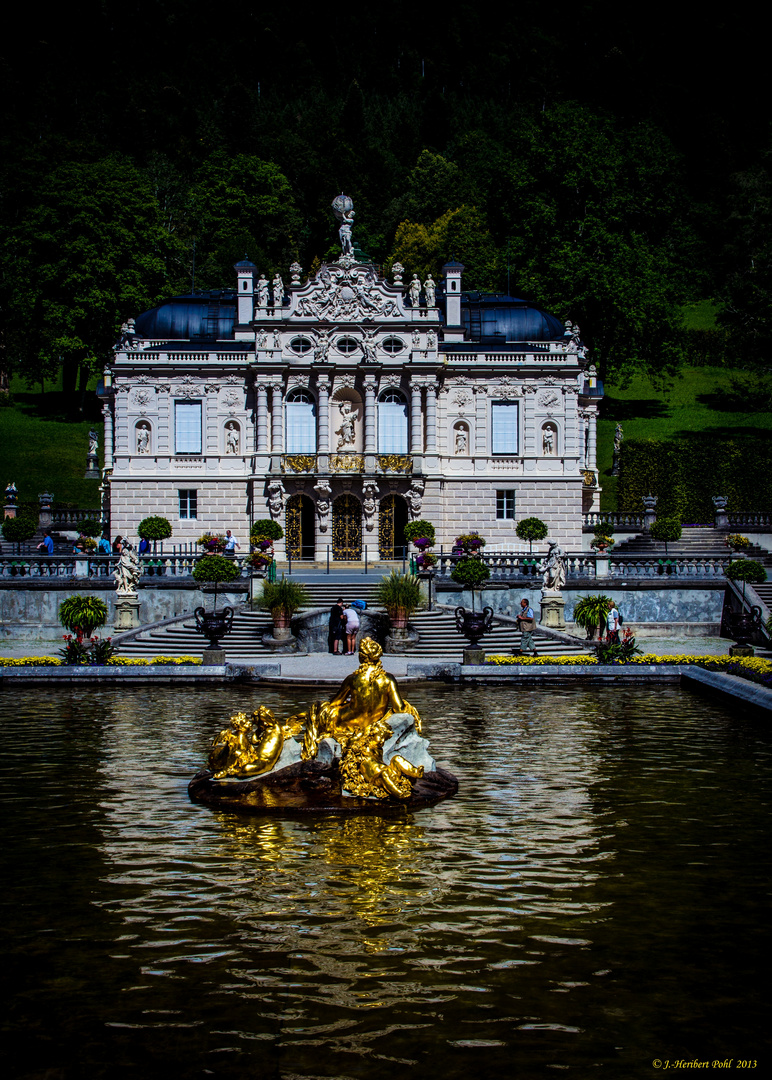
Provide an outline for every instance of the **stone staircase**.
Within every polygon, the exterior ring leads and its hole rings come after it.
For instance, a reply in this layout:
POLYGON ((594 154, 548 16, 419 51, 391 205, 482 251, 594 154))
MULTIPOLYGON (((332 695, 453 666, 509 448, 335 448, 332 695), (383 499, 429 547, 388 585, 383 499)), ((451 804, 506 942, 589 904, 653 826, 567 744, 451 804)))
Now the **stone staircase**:
MULTIPOLYGON (((680 556, 700 558, 712 558, 727 557, 731 554, 726 545, 726 532, 709 526, 685 526, 679 541, 667 543, 667 557, 680 556)), ((665 558, 665 544, 661 541, 656 541, 646 534, 642 534, 615 544, 609 553, 612 558, 623 557, 665 558)), ((746 557, 763 562, 768 558, 772 563, 772 557, 768 551, 757 544, 753 544, 745 550, 746 557)))
MULTIPOLYGON (((137 658, 163 656, 200 655, 206 642, 196 630, 193 616, 184 620, 143 632, 120 646, 119 651, 122 656, 137 658)), ((431 659, 435 657, 460 662, 467 642, 457 631, 452 611, 416 611, 410 621, 421 637, 409 650, 410 657, 431 659)), ((271 632, 271 618, 267 612, 253 612, 244 610, 235 615, 232 630, 222 643, 229 661, 245 661, 268 658, 276 655, 262 643, 262 636, 271 632)), ((325 580, 305 581, 312 603, 305 610, 316 608, 330 608, 341 595, 346 602, 356 599, 366 600, 369 609, 375 607, 373 595, 379 582, 379 577, 345 582, 325 580)), ((495 622, 481 643, 487 654, 509 653, 520 649, 520 634, 514 624, 495 622)), ((579 655, 586 651, 578 645, 566 644, 541 634, 537 630, 535 636, 536 652, 541 655, 579 655)))

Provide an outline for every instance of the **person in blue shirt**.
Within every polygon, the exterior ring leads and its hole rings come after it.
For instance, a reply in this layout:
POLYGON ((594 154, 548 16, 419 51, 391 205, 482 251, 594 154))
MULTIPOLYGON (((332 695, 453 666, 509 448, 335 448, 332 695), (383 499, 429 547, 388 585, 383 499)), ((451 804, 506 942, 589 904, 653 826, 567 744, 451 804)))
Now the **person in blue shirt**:
POLYGON ((535 614, 527 599, 523 598, 520 603, 521 605, 521 611, 516 617, 519 628, 521 632, 521 645, 520 654, 530 652, 533 656, 537 656, 534 644, 533 635, 535 627, 535 614))
POLYGON ((44 549, 45 554, 49 556, 53 555, 54 547, 53 541, 50 532, 46 532, 44 539, 41 543, 37 545, 37 550, 44 549))
POLYGON ((98 554, 110 555, 112 550, 110 542, 107 536, 103 535, 100 540, 98 546, 98 554))
POLYGON ((138 551, 140 555, 149 555, 151 551, 151 545, 149 540, 145 538, 141 538, 140 541, 138 551))

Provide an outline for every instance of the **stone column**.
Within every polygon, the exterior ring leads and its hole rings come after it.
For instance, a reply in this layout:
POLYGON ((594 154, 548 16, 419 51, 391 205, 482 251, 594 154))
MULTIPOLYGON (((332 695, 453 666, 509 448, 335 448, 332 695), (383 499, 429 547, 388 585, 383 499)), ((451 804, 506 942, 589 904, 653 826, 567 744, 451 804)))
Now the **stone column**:
POLYGON ((533 457, 537 455, 536 442, 535 401, 536 386, 526 385, 523 392, 523 442, 522 457, 533 457))
POLYGON ((715 509, 715 527, 721 529, 725 529, 729 527, 729 521, 727 513, 727 509, 728 499, 723 496, 714 496, 712 499, 715 509))
POLYGON ((411 454, 420 454, 423 450, 422 413, 421 402, 421 384, 413 377, 411 380, 411 413, 410 436, 410 450, 411 454))
POLYGON ((52 504, 54 496, 50 493, 44 492, 39 495, 40 510, 39 513, 39 529, 44 533, 50 529, 52 524, 52 504))
POLYGON ((365 393, 364 450, 365 454, 375 454, 376 450, 376 405, 375 396, 377 385, 375 380, 371 378, 365 380, 364 387, 365 393))
MULTIPOLYGON (((105 469, 112 469, 113 465, 113 441, 114 437, 113 428, 113 417, 112 408, 110 403, 105 403, 102 407, 102 411, 104 423, 104 465, 105 469)), ((156 446, 150 448, 156 450, 156 446)))
POLYGON ((564 388, 565 412, 564 457, 569 458, 580 458, 579 449, 577 443, 577 392, 575 387, 568 386, 564 388))
POLYGON ((264 382, 256 385, 257 397, 257 452, 268 452, 268 423, 267 400, 267 386, 264 382))
POLYGON ((277 454, 282 454, 284 449, 283 434, 283 397, 282 386, 278 384, 273 384, 271 388, 272 392, 272 411, 271 415, 272 419, 272 453, 277 454))
POLYGON ((426 387, 426 451, 430 454, 436 454, 437 450, 437 389, 436 384, 428 384, 426 387))
POLYGON ((330 381, 328 376, 320 374, 317 377, 318 399, 318 438, 317 447, 320 454, 329 454, 329 397, 330 381))
POLYGON ((488 454, 487 421, 487 394, 485 385, 474 385, 475 403, 475 454, 478 459, 486 458, 488 454))
POLYGON ((593 471, 597 471, 597 409, 593 408, 586 409, 589 427, 588 452, 588 460, 586 464, 586 468, 593 471))

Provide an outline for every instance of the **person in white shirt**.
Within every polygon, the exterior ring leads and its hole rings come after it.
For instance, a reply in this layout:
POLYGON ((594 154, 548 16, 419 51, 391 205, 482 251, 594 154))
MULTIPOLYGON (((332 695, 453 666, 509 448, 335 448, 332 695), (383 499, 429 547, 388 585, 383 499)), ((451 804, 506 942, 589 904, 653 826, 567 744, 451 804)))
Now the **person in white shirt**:
POLYGON ((224 553, 226 556, 235 557, 236 549, 240 546, 237 541, 232 535, 231 530, 226 530, 226 539, 224 553))
POLYGON ((347 655, 351 655, 355 653, 357 648, 356 643, 356 639, 360 626, 360 619, 358 610, 351 604, 344 612, 344 616, 346 628, 347 650, 347 655))

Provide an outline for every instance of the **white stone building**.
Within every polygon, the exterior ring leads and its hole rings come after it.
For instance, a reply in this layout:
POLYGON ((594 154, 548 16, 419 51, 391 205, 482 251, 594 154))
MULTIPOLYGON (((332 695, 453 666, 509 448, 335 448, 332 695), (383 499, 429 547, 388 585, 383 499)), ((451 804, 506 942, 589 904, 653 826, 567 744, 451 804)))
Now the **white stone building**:
POLYGON ((172 521, 175 542, 195 541, 202 532, 232 529, 245 550, 251 520, 271 516, 284 526, 286 548, 294 558, 315 559, 354 560, 401 557, 403 524, 415 517, 431 519, 446 551, 458 533, 477 529, 491 545, 518 545, 513 528, 523 517, 538 516, 565 550, 581 550, 582 513, 599 508, 596 457, 596 411, 602 392, 576 329, 512 297, 462 293, 462 264, 447 263, 440 283, 403 282, 398 263, 391 284, 353 253, 343 225, 341 235, 343 255, 303 284, 301 267, 293 263, 287 287, 278 274, 270 283, 247 259, 236 265, 236 290, 177 297, 126 326, 105 376, 105 465, 109 482, 112 533, 133 535, 141 518, 158 513, 172 521))

